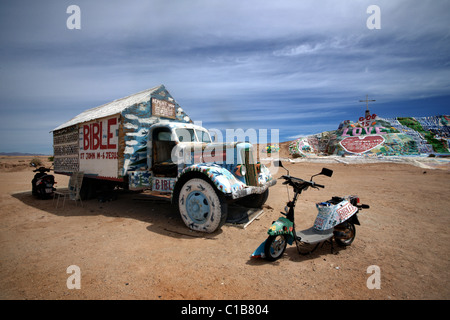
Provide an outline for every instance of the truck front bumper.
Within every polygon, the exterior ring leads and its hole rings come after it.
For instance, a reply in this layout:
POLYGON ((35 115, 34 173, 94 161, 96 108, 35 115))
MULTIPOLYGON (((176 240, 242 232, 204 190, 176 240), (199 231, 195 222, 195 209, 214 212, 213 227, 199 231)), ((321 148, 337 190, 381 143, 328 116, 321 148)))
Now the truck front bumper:
POLYGON ((261 194, 265 192, 268 188, 276 184, 278 180, 274 179, 271 179, 273 180, 268 181, 264 184, 260 186, 248 186, 245 188, 232 193, 231 195, 232 199, 237 199, 253 194, 261 194))

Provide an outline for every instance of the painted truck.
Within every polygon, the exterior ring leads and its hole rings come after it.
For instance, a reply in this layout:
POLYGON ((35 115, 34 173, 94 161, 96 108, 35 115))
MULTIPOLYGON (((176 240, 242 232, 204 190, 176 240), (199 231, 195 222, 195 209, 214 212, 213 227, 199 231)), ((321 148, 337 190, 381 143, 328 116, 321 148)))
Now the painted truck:
POLYGON ((163 85, 158 86, 86 111, 53 130, 54 148, 54 173, 70 175, 81 170, 85 174, 80 195, 85 199, 93 198, 100 191, 119 187, 132 190, 146 190, 146 193, 165 198, 177 205, 182 219, 190 229, 210 233, 221 227, 226 222, 228 202, 237 201, 248 207, 261 207, 268 198, 268 188, 276 183, 269 171, 265 166, 255 161, 255 155, 251 144, 239 142, 224 143, 212 142, 210 133, 202 127, 194 124, 190 118, 172 97, 163 85))

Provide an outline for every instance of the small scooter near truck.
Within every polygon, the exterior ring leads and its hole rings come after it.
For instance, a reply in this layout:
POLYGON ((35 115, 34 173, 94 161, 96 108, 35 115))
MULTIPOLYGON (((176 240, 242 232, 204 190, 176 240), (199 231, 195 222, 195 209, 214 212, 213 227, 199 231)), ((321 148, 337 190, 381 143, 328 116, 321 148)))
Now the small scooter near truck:
POLYGON ((54 191, 56 190, 54 186, 56 182, 53 175, 47 174, 52 169, 44 167, 38 167, 34 162, 30 164, 36 169, 32 171, 36 173, 31 182, 32 186, 32 194, 40 199, 49 199, 54 196, 54 191))
MULTIPOLYGON (((264 258, 270 261, 275 261, 282 257, 287 245, 295 243, 299 254, 311 254, 322 243, 329 241, 333 246, 333 239, 341 246, 349 246, 354 241, 356 234, 356 230, 355 225, 360 225, 357 215, 358 212, 364 208, 369 208, 369 206, 364 204, 360 204, 357 196, 338 197, 336 196, 330 200, 316 204, 317 209, 319 211, 313 226, 304 230, 296 231, 295 218, 295 207, 298 197, 301 193, 309 188, 324 188, 324 186, 313 181, 313 177, 320 175, 331 177, 334 172, 324 167, 320 173, 312 176, 309 181, 290 176, 289 173, 279 178, 285 180, 282 184, 286 184, 293 188, 294 192, 294 196, 292 200, 288 202, 284 212, 280 212, 284 216, 273 222, 268 231, 268 238, 255 250, 251 256, 253 258, 264 258)), ((280 160, 278 166, 284 168, 280 160)))
POLYGON ((225 223, 227 216, 227 203, 231 201, 239 201, 248 206, 261 207, 268 198, 268 188, 276 183, 269 171, 263 164, 257 163, 251 143, 239 142, 220 143, 211 141, 210 133, 202 127, 194 124, 190 118, 172 97, 163 85, 161 85, 86 111, 53 130, 54 146, 54 173, 71 175, 75 171, 85 172, 80 195, 85 199, 93 198, 99 190, 112 189, 117 186, 133 190, 146 190, 155 196, 165 198, 178 205, 182 220, 190 229, 210 233, 216 230, 225 223))

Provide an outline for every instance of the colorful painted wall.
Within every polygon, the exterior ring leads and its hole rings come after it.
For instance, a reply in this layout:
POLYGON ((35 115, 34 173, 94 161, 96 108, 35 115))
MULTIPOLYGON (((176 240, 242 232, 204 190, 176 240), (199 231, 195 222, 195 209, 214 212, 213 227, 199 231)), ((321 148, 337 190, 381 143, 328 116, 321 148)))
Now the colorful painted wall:
POLYGON ((442 116, 418 118, 398 118, 384 119, 374 114, 368 114, 364 117, 360 117, 357 122, 346 120, 341 122, 337 130, 300 138, 292 142, 289 147, 290 154, 294 156, 307 156, 311 154, 326 155, 417 155, 421 153, 449 153, 449 116, 442 116))
POLYGON ((289 145, 289 151, 292 155, 299 156, 305 156, 313 154, 317 154, 319 151, 318 145, 318 141, 317 137, 313 136, 308 136, 310 137, 303 137, 296 140, 289 145))

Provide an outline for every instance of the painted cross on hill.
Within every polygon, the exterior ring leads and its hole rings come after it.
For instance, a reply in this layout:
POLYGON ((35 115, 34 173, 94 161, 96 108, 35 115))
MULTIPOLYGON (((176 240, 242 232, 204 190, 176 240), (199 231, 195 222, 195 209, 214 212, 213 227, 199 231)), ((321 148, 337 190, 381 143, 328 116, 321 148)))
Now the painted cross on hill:
POLYGON ((377 101, 375 100, 370 100, 368 99, 368 95, 366 95, 366 100, 359 100, 359 102, 366 102, 366 107, 365 116, 366 116, 370 115, 370 112, 368 108, 368 104, 369 100, 371 102, 377 101))

